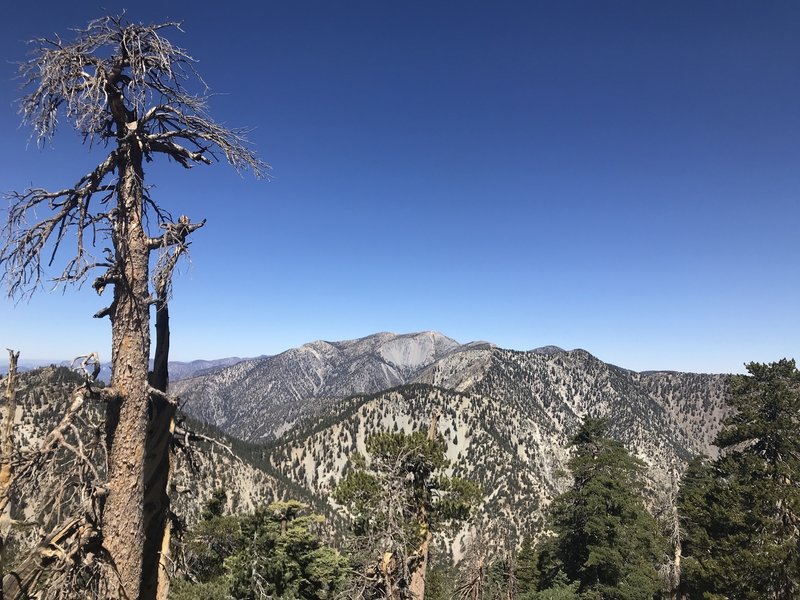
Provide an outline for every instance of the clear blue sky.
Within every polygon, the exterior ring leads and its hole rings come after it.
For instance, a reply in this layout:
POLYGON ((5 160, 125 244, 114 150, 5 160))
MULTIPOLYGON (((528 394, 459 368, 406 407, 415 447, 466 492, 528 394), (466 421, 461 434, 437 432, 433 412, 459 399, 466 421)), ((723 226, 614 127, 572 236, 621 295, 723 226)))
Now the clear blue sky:
MULTIPOLYGON (((210 112, 227 125, 253 127, 252 140, 263 158, 273 165, 274 181, 257 181, 222 164, 185 171, 174 165, 150 165, 146 173, 155 195, 176 213, 209 220, 194 238, 192 261, 177 276, 173 305, 173 359, 272 354, 315 339, 348 339, 380 331, 438 330, 462 342, 483 338, 507 348, 528 349, 547 344, 585 348, 602 359, 628 368, 740 372, 745 361, 800 357, 800 2, 568 2, 247 2, 122 2, 74 3, 47 1, 8 4, 0 24, 0 190, 66 186, 93 167, 101 155, 81 146, 68 126, 45 151, 28 144, 29 131, 18 128, 13 61, 25 57, 24 39, 59 32, 125 6, 132 21, 183 20, 185 32, 171 37, 199 60, 198 69, 216 93, 210 112)), ((37 294, 28 304, 0 300, 0 345, 20 349, 27 358, 65 358, 95 350, 108 359, 109 323, 90 318, 106 301, 87 290, 37 294)))

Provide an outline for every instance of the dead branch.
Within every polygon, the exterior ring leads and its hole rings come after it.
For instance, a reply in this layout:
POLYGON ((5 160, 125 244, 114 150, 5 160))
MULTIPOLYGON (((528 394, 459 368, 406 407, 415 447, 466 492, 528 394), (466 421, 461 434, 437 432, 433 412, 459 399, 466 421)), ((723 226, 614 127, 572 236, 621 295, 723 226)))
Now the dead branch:
MULTIPOLYGON (((11 204, 3 234, 6 242, 0 250, 0 265, 11 296, 25 295, 38 288, 65 240, 74 238, 75 252, 53 281, 57 284, 82 283, 91 271, 99 266, 108 270, 106 283, 116 281, 117 261, 112 255, 97 261, 90 252, 99 234, 108 238, 118 219, 107 203, 119 193, 117 178, 108 178, 126 158, 125 146, 132 144, 149 160, 155 154, 163 154, 187 168, 196 163, 209 164, 220 154, 237 170, 250 169, 258 177, 268 176, 269 167, 250 149, 245 130, 226 128, 207 115, 208 88, 192 67, 194 62, 189 54, 163 37, 162 29, 180 27, 173 22, 156 25, 130 24, 121 17, 106 17, 92 21, 85 29, 79 29, 75 42, 67 43, 59 39, 39 39, 32 58, 18 67, 23 89, 31 90, 21 100, 22 121, 31 126, 40 144, 53 136, 62 112, 88 143, 107 142, 115 137, 120 145, 72 187, 53 192, 38 188, 10 194, 11 204), (47 209, 48 217, 29 219, 39 209, 47 209), (186 89, 199 84, 200 94, 186 89)), ((184 242, 187 235, 203 224, 170 223, 165 212, 144 194, 144 210, 154 210, 157 224, 165 233, 150 240, 151 249, 184 242)))
POLYGON ((47 530, 48 523, 60 523, 4 580, 5 598, 25 598, 46 577, 47 583, 43 598, 72 598, 80 591, 85 591, 97 577, 96 557, 99 551, 99 521, 100 507, 106 495, 105 476, 107 459, 99 425, 87 419, 84 408, 88 399, 108 401, 114 397, 114 389, 91 387, 95 371, 89 372, 89 368, 100 364, 96 352, 78 358, 87 376, 87 382, 75 389, 59 422, 43 439, 36 448, 25 451, 15 451, 13 456, 15 497, 22 498, 36 507, 35 518, 40 522, 31 524, 47 530), (65 511, 70 516, 65 522, 62 515, 65 511))
MULTIPOLYGON (((56 255, 70 230, 74 231, 75 248, 73 257, 68 260, 60 274, 53 278, 57 284, 80 283, 94 267, 111 265, 104 261, 99 262, 89 253, 86 241, 87 236, 91 245, 98 231, 108 226, 109 216, 105 210, 91 212, 91 201, 97 193, 113 194, 114 184, 104 185, 103 181, 114 169, 119 159, 117 151, 113 151, 92 171, 78 180, 73 187, 53 192, 38 188, 11 193, 7 221, 1 233, 7 242, 0 248, 0 266, 4 267, 0 278, 5 279, 11 296, 24 295, 33 291, 41 284, 45 268, 52 265, 56 255), (45 208, 48 215, 29 224, 30 217, 35 214, 45 208)), ((102 199, 100 205, 104 209, 102 199)))
POLYGON ((57 115, 63 110, 76 129, 89 141, 106 142, 111 135, 114 122, 126 124, 115 133, 117 137, 132 135, 138 137, 145 152, 160 152, 173 155, 172 140, 179 137, 195 147, 196 156, 183 156, 190 162, 208 162, 215 146, 237 170, 250 169, 258 176, 264 176, 269 168, 247 146, 246 131, 227 128, 216 123, 207 116, 208 87, 194 69, 194 60, 186 50, 174 45, 162 35, 162 30, 172 28, 180 30, 180 23, 173 22, 151 25, 128 23, 123 16, 94 19, 86 28, 78 30, 76 40, 70 44, 57 40, 40 39, 32 59, 20 65, 20 76, 24 88, 33 88, 22 100, 20 111, 26 124, 31 125, 40 143, 52 137, 57 127, 57 115), (189 91, 188 87, 200 87, 199 92, 189 91))
POLYGON ((223 443, 218 440, 195 431, 189 430, 181 426, 175 426, 175 436, 181 443, 182 449, 187 449, 192 447, 191 442, 204 441, 214 446, 218 446, 224 450, 240 464, 246 464, 239 456, 235 454, 230 446, 223 443))
POLYGON ((185 216, 181 216, 177 223, 161 223, 160 227, 165 231, 161 236, 153 238, 149 238, 148 245, 151 250, 162 248, 175 245, 185 246, 187 236, 205 225, 206 221, 205 219, 198 223, 190 223, 189 218, 185 216))
POLYGON ((89 354, 79 356, 74 359, 73 360, 71 365, 74 370, 75 366, 75 363, 80 360, 80 366, 83 370, 88 384, 94 383, 99 375, 102 367, 99 356, 97 352, 94 352, 89 354), (89 372, 89 366, 92 365, 92 373, 89 372))
POLYGON ((93 388, 88 383, 73 391, 69 404, 63 416, 57 426, 48 433, 37 449, 23 453, 17 467, 17 478, 23 480, 32 479, 40 475, 45 465, 51 462, 55 454, 59 449, 64 448, 91 471, 96 477, 92 480, 99 484, 102 480, 90 458, 83 451, 83 442, 78 442, 76 447, 66 441, 67 435, 72 432, 79 436, 78 432, 75 428, 75 423, 86 399, 102 400, 106 402, 114 400, 116 392, 111 388, 93 388))
POLYGON ((100 532, 92 521, 83 516, 73 516, 57 527, 12 571, 5 575, 2 581, 4 600, 14 600, 32 597, 31 593, 38 589, 38 583, 47 576, 47 586, 40 596, 45 599, 67 599, 76 597, 77 594, 88 594, 97 582, 97 555, 102 552, 100 532))

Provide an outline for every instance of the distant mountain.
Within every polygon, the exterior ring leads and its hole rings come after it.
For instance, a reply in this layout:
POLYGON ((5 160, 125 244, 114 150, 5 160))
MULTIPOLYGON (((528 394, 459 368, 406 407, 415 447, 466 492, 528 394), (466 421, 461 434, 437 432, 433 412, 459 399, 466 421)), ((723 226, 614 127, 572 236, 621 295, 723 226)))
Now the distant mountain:
MULTIPOLYGON (((605 363, 583 350, 566 351, 553 345, 525 352, 500 349, 486 342, 462 345, 440 334, 427 332, 404 335, 383 333, 347 342, 314 342, 276 356, 242 363, 176 383, 173 390, 183 398, 188 413, 213 423, 236 437, 270 442, 263 452, 271 470, 325 503, 353 453, 365 451, 365 437, 380 431, 412 431, 425 429, 434 410, 442 411, 438 429, 445 439, 452 472, 477 479, 487 494, 481 512, 490 529, 511 539, 537 527, 550 500, 564 487, 569 440, 586 416, 608 418, 612 434, 648 465, 649 488, 654 498, 670 487, 690 458, 700 453, 715 455, 713 440, 728 410, 723 398, 728 376, 669 372, 638 373, 605 363)), ((450 547, 458 555, 460 542, 458 536, 450 547)))
POLYGON ((440 333, 425 332, 403 335, 380 333, 359 339, 339 342, 316 341, 274 356, 248 360, 212 373, 175 382, 170 391, 182 399, 187 414, 216 426, 227 433, 248 441, 268 440, 279 436, 296 423, 325 411, 330 400, 360 393, 370 393, 398 386, 411 381, 426 368, 450 354, 464 349, 461 345, 440 333))
POLYGON ((316 341, 274 356, 242 361, 234 366, 175 382, 171 390, 183 399, 185 412, 242 439, 252 441, 276 439, 293 427, 317 416, 332 414, 335 399, 358 394, 368 394, 410 383, 426 383, 449 390, 482 394, 539 414, 542 419, 570 421, 569 431, 586 414, 606 414, 616 423, 627 423, 640 416, 646 421, 640 428, 667 426, 663 431, 675 439, 686 455, 714 452, 711 442, 726 411, 721 397, 726 376, 667 372, 638 373, 606 364, 583 350, 566 351, 553 345, 524 352, 500 349, 487 342, 461 344, 437 332, 426 332, 402 335, 381 333, 355 340, 339 342, 316 341))
MULTIPOLYGON (((171 380, 175 381, 203 374, 209 374, 220 368, 231 366, 246 359, 235 357, 229 357, 215 360, 196 360, 188 362, 170 361, 168 365, 171 380)), ((18 372, 25 372, 40 368, 52 366, 72 367, 79 365, 80 361, 64 360, 28 359, 20 357, 18 365, 18 372)), ((98 379, 106 383, 110 382, 111 372, 111 363, 107 362, 102 364, 98 379)), ((9 369, 7 363, 0 363, 0 375, 5 375, 9 369)), ((152 359, 150 363, 152 368, 152 359)))
POLYGON ((169 361, 168 366, 170 380, 175 381, 201 375, 210 374, 220 369, 232 366, 247 359, 236 357, 229 357, 227 358, 208 360, 194 360, 189 362, 173 361, 169 361))

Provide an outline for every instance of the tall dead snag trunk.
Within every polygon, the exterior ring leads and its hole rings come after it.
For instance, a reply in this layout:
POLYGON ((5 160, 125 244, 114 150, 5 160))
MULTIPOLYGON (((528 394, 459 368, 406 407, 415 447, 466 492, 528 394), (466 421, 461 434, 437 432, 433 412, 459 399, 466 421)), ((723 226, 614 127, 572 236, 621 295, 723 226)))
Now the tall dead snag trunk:
POLYGON ((408 600, 424 598, 426 572, 432 531, 447 527, 453 532, 456 524, 465 521, 480 497, 480 490, 474 482, 442 474, 449 464, 446 455, 446 442, 436 434, 439 415, 437 411, 427 432, 399 433, 381 433, 369 436, 365 441, 367 454, 356 458, 353 463, 355 468, 344 477, 333 492, 334 499, 349 510, 353 520, 353 552, 363 557, 357 578, 349 592, 351 598, 358 599, 381 597, 408 600))
POLYGON ((671 475, 671 484, 664 501, 665 505, 665 513, 663 517, 663 532, 672 548, 672 555, 659 571, 664 580, 665 590, 671 600, 680 600, 680 589, 682 565, 682 545, 683 533, 681 529, 680 518, 677 505, 678 501, 680 479, 674 466, 671 475))
POLYGON ((0 600, 4 598, 2 581, 5 573, 5 550, 8 536, 10 533, 11 519, 9 507, 10 489, 13 477, 12 464, 12 457, 14 450, 14 439, 13 434, 16 409, 16 394, 17 366, 19 353, 9 349, 9 367, 6 380, 3 407, 4 407, 0 433, 0 600))
POLYGON ((112 324, 112 369, 111 388, 116 391, 116 398, 107 405, 106 432, 109 456, 108 493, 102 520, 104 547, 113 561, 106 564, 101 593, 111 598, 121 597, 130 598, 138 597, 140 584, 144 576, 142 550, 145 544, 146 517, 143 502, 144 497, 149 394, 148 375, 150 346, 149 327, 149 253, 142 223, 142 157, 137 148, 129 144, 118 164, 121 174, 119 197, 112 238, 120 269, 114 289, 114 297, 109 316, 112 324))
MULTIPOLYGON (((162 257, 162 264, 155 282, 156 302, 156 345, 152 371, 150 375, 150 386, 165 395, 155 394, 152 398, 152 409, 146 454, 152 468, 146 475, 146 492, 145 507, 152 512, 146 535, 145 561, 157 561, 157 565, 145 564, 145 572, 155 575, 143 584, 143 596, 166 600, 169 592, 169 569, 167 563, 171 536, 170 505, 168 492, 172 463, 170 451, 175 425, 176 404, 166 396, 169 383, 168 369, 170 336, 168 299, 172 274, 179 258, 189 247, 181 242, 162 257)), ((178 222, 187 222, 183 216, 178 222)))
POLYGON ((59 38, 38 40, 34 57, 19 67, 24 87, 30 90, 20 103, 25 122, 32 126, 40 142, 53 136, 60 112, 87 142, 114 146, 103 161, 71 187, 53 193, 39 188, 12 194, 0 252, 0 273, 13 297, 33 292, 46 276, 45 271, 65 244, 74 243, 74 253, 54 280, 57 284, 82 283, 96 267, 103 270, 92 285, 99 294, 113 285, 113 302, 94 316, 110 318, 112 330, 112 379, 107 391, 106 438, 108 453, 108 482, 96 491, 105 499, 101 522, 105 564, 99 588, 102 598, 154 599, 157 592, 158 567, 168 506, 166 487, 169 475, 169 440, 174 407, 166 394, 168 342, 161 321, 156 370, 148 380, 150 305, 165 306, 174 260, 188 244, 187 236, 203 225, 182 216, 177 222, 145 192, 143 162, 162 154, 188 169, 196 163, 210 164, 219 151, 237 169, 250 168, 259 177, 269 168, 247 147, 243 132, 220 126, 207 116, 205 87, 198 93, 190 87, 204 84, 194 71, 192 56, 163 37, 162 30, 179 27, 177 23, 149 25, 127 23, 121 16, 94 20, 69 44, 59 38), (157 289, 152 294, 150 266, 153 252, 160 256, 153 279, 157 289), (100 258, 94 256, 95 242, 102 249, 100 258), (110 237, 111 248, 101 246, 110 237))

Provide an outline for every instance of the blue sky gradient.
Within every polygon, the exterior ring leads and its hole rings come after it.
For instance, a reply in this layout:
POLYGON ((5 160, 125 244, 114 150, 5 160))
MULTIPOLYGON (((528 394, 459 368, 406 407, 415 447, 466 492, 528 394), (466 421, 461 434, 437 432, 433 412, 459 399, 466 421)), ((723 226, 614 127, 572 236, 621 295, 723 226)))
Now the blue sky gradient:
MULTIPOLYGON (((47 0, 6 7, 0 29, 0 191, 68 186, 102 159, 101 149, 88 150, 65 124, 49 148, 37 150, 16 115, 15 61, 25 58, 24 39, 56 33, 127 7, 130 21, 182 20, 185 32, 170 37, 198 58, 198 69, 215 93, 210 113, 226 125, 251 127, 254 146, 273 167, 273 181, 257 181, 222 164, 185 171, 175 164, 149 164, 145 173, 154 195, 175 213, 209 221, 194 237, 192 260, 177 275, 172 305, 173 359, 271 354, 316 339, 348 339, 380 331, 438 330, 462 342, 483 338, 507 348, 528 349, 548 344, 585 348, 604 360, 632 369, 742 372, 742 363, 800 356, 800 4, 795 2, 269 2, 116 2, 66 4, 47 0)), ((90 317, 107 303, 88 287, 37 295, 28 303, 0 300, 0 345, 18 348, 29 358, 67 358, 90 351, 109 352, 109 324, 90 317)))

